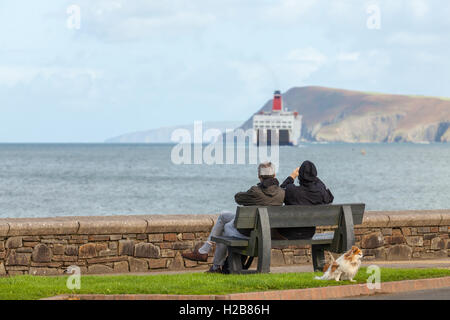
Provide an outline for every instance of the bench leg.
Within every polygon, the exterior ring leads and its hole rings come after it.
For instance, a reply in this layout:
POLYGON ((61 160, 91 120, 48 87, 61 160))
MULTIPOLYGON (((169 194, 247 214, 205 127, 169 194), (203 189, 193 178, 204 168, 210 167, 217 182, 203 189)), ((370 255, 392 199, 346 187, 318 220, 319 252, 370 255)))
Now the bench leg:
POLYGON ((228 253, 228 264, 230 272, 230 274, 241 274, 243 265, 242 262, 242 255, 233 251, 231 248, 229 248, 228 253))
POLYGON ((318 271, 322 271, 325 264, 325 252, 324 254, 325 247, 321 245, 312 245, 312 251, 311 249, 312 254, 313 266, 315 272, 318 271))

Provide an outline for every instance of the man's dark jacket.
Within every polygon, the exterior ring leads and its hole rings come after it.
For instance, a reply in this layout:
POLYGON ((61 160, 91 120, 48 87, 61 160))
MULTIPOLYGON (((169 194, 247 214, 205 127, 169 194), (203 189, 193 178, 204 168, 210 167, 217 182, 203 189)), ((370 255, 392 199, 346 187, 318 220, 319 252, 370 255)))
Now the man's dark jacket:
MULTIPOLYGON (((285 196, 285 189, 280 188, 278 180, 275 178, 267 178, 257 185, 251 187, 248 191, 244 192, 240 192, 235 195, 235 200, 237 204, 244 206, 279 206, 283 205, 284 200, 285 196)), ((250 236, 250 231, 248 230, 240 230, 243 235, 250 236)))
POLYGON ((275 178, 269 178, 264 180, 256 186, 252 186, 248 191, 244 192, 240 192, 235 195, 235 200, 237 204, 245 206, 274 206, 283 205, 285 197, 285 191, 281 188, 280 188, 278 180, 275 178))

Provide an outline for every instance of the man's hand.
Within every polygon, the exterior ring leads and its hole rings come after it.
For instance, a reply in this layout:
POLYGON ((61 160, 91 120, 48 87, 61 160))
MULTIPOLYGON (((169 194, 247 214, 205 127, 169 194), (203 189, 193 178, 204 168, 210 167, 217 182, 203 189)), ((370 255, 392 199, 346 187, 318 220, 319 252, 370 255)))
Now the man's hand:
POLYGON ((295 180, 299 175, 299 167, 298 167, 291 173, 290 177, 291 177, 295 180))

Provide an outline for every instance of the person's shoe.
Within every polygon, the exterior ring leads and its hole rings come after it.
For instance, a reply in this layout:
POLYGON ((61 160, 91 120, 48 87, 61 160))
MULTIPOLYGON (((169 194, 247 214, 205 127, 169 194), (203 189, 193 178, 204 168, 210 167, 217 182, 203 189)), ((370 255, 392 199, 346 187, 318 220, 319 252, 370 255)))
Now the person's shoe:
POLYGON ((213 267, 212 265, 208 271, 205 272, 208 273, 222 273, 222 268, 219 266, 217 266, 213 265, 213 267))
POLYGON ((190 260, 197 261, 206 262, 208 258, 208 253, 202 254, 197 250, 192 251, 194 252, 182 253, 182 255, 183 257, 190 260))

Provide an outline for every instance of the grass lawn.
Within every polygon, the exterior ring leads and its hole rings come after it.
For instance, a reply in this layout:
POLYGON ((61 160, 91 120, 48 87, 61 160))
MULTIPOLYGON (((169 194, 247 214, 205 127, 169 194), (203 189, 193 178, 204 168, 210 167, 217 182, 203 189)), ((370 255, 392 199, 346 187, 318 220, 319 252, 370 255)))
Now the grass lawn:
MULTIPOLYGON (((12 277, 0 278, 0 299, 36 299, 63 294, 77 293, 84 294, 211 294, 224 294, 242 292, 308 288, 352 284, 348 281, 339 282, 314 280, 314 275, 321 275, 321 273, 254 274, 250 275, 230 275, 195 273, 185 273, 181 274, 137 276, 129 275, 105 276, 81 276, 81 290, 69 290, 66 286, 67 276, 53 277, 42 277, 25 275, 12 277)), ((381 268, 381 281, 384 282, 450 276, 450 269, 399 269, 381 268)), ((361 268, 355 279, 359 283, 365 283, 368 275, 365 268, 361 268)))

